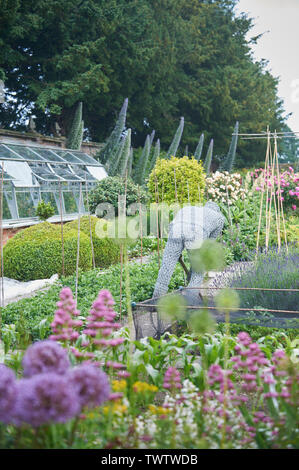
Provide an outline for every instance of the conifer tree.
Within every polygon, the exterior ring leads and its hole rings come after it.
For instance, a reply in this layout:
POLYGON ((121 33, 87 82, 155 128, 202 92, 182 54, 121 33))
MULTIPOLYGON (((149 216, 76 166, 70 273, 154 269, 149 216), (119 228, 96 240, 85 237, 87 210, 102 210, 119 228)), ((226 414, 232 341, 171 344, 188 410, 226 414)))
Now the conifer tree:
POLYGON ((110 160, 110 161, 106 163, 105 167, 107 172, 110 176, 116 176, 117 174, 117 170, 119 166, 123 151, 126 139, 126 136, 123 136, 121 139, 114 157, 114 161, 110 160))
POLYGON ((150 140, 150 136, 149 134, 146 138, 143 150, 140 157, 136 167, 134 181, 139 184, 143 184, 145 176, 146 176, 146 170, 150 153, 151 145, 150 140))
POLYGON ((131 129, 128 129, 125 139, 124 147, 118 167, 116 171, 116 174, 122 177, 124 177, 128 168, 128 164, 130 156, 131 144, 131 129))
POLYGON ((202 133, 200 137, 199 141, 194 154, 194 158, 198 161, 202 158, 201 157, 204 141, 204 134, 202 133))
POLYGON ((67 148, 76 150, 80 149, 82 141, 83 132, 82 113, 82 109, 83 107, 82 102, 79 102, 76 108, 74 115, 73 121, 70 129, 68 135, 66 144, 67 148))
POLYGON ((76 150, 80 150, 81 148, 82 143, 83 139, 84 127, 84 122, 85 121, 81 120, 78 133, 76 138, 74 141, 72 149, 76 150))
POLYGON ((175 156, 177 151, 180 144, 181 139, 184 127, 184 117, 181 117, 180 123, 174 137, 172 142, 169 148, 167 153, 166 158, 170 158, 173 156, 175 156))
POLYGON ((213 152, 213 139, 211 139, 207 153, 206 158, 204 163, 204 167, 206 174, 208 174, 210 173, 210 169, 212 160, 213 152))
POLYGON ((130 152, 128 164, 127 168, 128 172, 127 174, 129 179, 130 177, 131 179, 132 174, 133 158, 133 149, 131 146, 130 152))
POLYGON ((239 122, 237 121, 235 125, 234 132, 232 136, 232 138, 229 150, 227 155, 223 162, 220 166, 219 169, 222 171, 227 171, 230 173, 232 172, 235 161, 236 155, 237 144, 238 140, 239 122))
POLYGON ((124 130, 126 121, 126 116, 128 104, 128 98, 126 98, 121 109, 120 113, 114 128, 107 141, 103 149, 99 151, 96 155, 96 157, 101 163, 106 164, 108 168, 111 167, 113 161, 118 150, 119 144, 121 140, 122 134, 124 130))
POLYGON ((149 169, 148 173, 150 173, 154 167, 158 158, 159 158, 160 154, 160 139, 157 139, 155 146, 153 155, 151 161, 150 159, 149 169))

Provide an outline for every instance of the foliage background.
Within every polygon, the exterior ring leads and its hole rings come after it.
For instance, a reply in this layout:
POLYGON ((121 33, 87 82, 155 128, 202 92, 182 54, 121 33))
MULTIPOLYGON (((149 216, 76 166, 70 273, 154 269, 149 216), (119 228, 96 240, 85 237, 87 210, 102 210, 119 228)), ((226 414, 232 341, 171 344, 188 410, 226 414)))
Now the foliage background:
MULTIPOLYGON (((125 96, 129 98, 127 126, 132 129, 134 147, 142 145, 147 134, 155 129, 163 148, 168 147, 181 115, 185 117, 185 128, 181 144, 183 149, 188 144, 192 154, 203 131, 208 143, 212 136, 215 142, 215 155, 226 155, 235 122, 239 120, 241 132, 260 132, 268 126, 279 131, 282 127, 282 105, 277 96, 277 80, 265 68, 265 61, 257 62, 253 59, 250 47, 258 38, 246 39, 253 21, 245 15, 236 16, 233 9, 238 0, 39 0, 2 0, 0 20, 0 78, 6 82, 6 103, 0 106, 0 126, 23 130, 29 114, 36 115, 36 131, 47 134, 54 134, 56 120, 65 136, 69 132, 77 104, 82 100, 85 137, 98 141, 104 141, 112 130, 125 96)), ((237 165, 259 160, 263 142, 239 141, 237 165)))

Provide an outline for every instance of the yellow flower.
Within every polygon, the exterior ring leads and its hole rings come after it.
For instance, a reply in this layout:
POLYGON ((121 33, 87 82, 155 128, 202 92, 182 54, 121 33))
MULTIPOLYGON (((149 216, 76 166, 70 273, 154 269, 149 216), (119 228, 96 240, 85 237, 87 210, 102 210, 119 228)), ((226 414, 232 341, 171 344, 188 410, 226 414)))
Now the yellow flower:
POLYGON ((111 405, 103 407, 103 413, 106 415, 110 414, 108 413, 114 414, 121 415, 125 413, 127 411, 128 407, 125 405, 119 400, 114 402, 111 405))
POLYGON ((127 386, 127 382, 124 380, 113 380, 112 383, 112 388, 114 392, 121 392, 125 390, 127 386))
POLYGON ((170 414, 172 410, 171 409, 160 406, 152 405, 153 404, 149 405, 149 410, 152 414, 159 415, 165 415, 170 414))
POLYGON ((158 391, 158 388, 156 386, 147 384, 146 382, 136 381, 133 386, 133 390, 137 393, 156 392, 158 391))

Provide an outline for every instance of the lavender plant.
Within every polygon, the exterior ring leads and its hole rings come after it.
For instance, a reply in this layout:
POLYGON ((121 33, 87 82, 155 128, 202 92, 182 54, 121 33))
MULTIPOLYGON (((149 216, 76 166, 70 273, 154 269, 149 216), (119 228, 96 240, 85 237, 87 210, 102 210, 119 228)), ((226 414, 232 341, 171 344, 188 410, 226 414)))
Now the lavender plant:
MULTIPOLYGON (((283 250, 279 253, 276 248, 264 254, 260 254, 252 268, 243 273, 236 274, 233 279, 231 285, 233 287, 261 288, 280 289, 299 289, 298 265, 299 265, 299 250, 290 248, 289 251, 283 250)), ((298 292, 262 291, 248 290, 250 291, 240 291, 241 306, 251 308, 258 306, 268 309, 294 311, 298 311, 299 297, 298 292)))

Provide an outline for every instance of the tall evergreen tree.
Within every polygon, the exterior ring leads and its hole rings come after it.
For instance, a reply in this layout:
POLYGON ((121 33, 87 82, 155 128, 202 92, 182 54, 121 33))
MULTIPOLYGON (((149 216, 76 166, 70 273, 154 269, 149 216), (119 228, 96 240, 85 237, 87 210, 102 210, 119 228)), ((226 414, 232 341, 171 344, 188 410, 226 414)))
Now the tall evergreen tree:
POLYGON ((154 150, 153 155, 150 161, 149 167, 148 174, 151 172, 155 165, 158 158, 159 158, 160 154, 160 139, 157 139, 154 150))
POLYGON ((201 157, 204 141, 204 134, 202 133, 199 140, 198 144, 194 153, 194 157, 198 162, 201 158, 201 157))
POLYGON ((172 142, 169 148, 167 153, 166 158, 171 158, 172 156, 176 156, 176 153, 180 144, 181 139, 184 127, 184 117, 181 117, 180 123, 178 127, 172 142))
POLYGON ((144 184, 144 180, 146 175, 146 171, 151 148, 151 141, 150 136, 149 134, 146 138, 143 150, 141 154, 137 163, 135 172, 134 181, 139 184, 144 184))
POLYGON ((133 149, 131 146, 130 152, 128 164, 128 178, 131 178, 132 177, 132 173, 133 157, 133 149))
POLYGON ((235 125, 235 126, 229 150, 227 155, 222 164, 220 165, 219 170, 222 171, 227 171, 230 173, 232 172, 234 165, 236 156, 236 152, 238 140, 239 124, 238 120, 235 125))
POLYGON ((116 172, 119 176, 125 177, 128 170, 128 165, 130 156, 131 146, 131 129, 128 129, 126 134, 124 146, 120 161, 117 169, 116 172))
POLYGON ((128 104, 128 98, 126 98, 121 109, 116 123, 114 128, 107 141, 104 147, 96 156, 97 159, 104 164, 107 163, 108 167, 111 166, 113 160, 117 151, 125 126, 126 120, 126 116, 128 104))
POLYGON ((211 164, 212 160, 213 152, 213 148, 214 142, 212 138, 211 140, 208 149, 205 161, 204 162, 204 169, 207 175, 210 173, 211 164))
POLYGON ((124 148, 126 139, 126 136, 123 136, 120 142, 114 155, 114 159, 113 160, 109 160, 105 166, 106 169, 110 177, 111 176, 116 176, 123 153, 124 148))
POLYGON ((77 150, 79 150, 81 147, 83 135, 83 131, 82 112, 83 105, 82 102, 79 102, 76 107, 73 120, 72 125, 69 132, 66 144, 67 148, 77 150))

